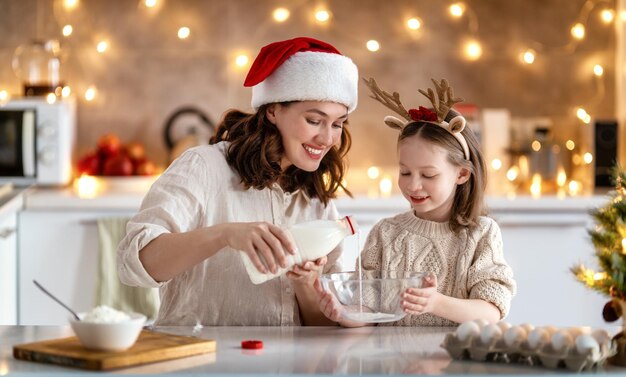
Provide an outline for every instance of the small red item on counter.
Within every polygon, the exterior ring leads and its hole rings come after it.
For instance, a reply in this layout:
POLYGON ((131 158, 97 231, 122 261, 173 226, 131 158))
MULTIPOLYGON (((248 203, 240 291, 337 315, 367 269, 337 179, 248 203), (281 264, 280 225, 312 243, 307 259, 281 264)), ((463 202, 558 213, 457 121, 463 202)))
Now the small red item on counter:
POLYGON ((241 342, 241 347, 244 349, 262 349, 263 347, 263 342, 260 340, 245 340, 241 342))

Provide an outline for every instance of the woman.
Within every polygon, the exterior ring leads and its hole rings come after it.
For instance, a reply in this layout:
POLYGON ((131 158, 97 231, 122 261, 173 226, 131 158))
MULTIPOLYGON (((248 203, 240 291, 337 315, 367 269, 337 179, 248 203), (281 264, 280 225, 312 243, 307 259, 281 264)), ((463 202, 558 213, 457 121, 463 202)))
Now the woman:
POLYGON ((232 109, 225 115, 210 146, 197 147, 187 151, 175 161, 154 184, 146 196, 139 211, 127 224, 127 234, 118 247, 118 273, 123 283, 134 286, 160 287, 161 305, 156 325, 289 325, 330 323, 319 310, 318 297, 313 285, 319 273, 337 270, 338 249, 329 256, 294 267, 288 274, 259 285, 252 285, 243 265, 241 252, 246 253, 260 272, 275 271, 278 266, 285 266, 286 256, 296 248, 283 228, 292 224, 317 219, 334 219, 339 216, 332 201, 344 175, 344 158, 350 146, 350 135, 344 127, 349 113, 356 108, 358 74, 356 66, 331 45, 311 38, 301 37, 264 46, 254 62, 243 85, 252 87, 253 115, 232 109))

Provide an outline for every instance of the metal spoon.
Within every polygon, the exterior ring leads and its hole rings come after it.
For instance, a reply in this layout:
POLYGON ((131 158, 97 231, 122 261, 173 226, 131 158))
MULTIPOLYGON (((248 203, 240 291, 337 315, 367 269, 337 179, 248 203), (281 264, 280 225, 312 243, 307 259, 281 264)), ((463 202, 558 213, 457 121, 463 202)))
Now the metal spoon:
POLYGON ((74 311, 69 307, 48 291, 35 280, 33 280, 33 283, 43 292, 62 306, 67 310, 72 313, 76 320, 80 321, 81 319, 80 318, 75 311, 74 311))

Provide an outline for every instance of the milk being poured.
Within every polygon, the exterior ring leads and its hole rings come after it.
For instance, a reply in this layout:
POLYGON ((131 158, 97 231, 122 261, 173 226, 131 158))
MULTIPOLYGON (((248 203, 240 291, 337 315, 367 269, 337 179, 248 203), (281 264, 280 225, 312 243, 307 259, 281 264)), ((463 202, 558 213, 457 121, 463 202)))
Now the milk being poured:
POLYGON ((269 273, 263 274, 257 270, 246 253, 241 252, 244 265, 250 277, 251 281, 255 284, 259 284, 272 279, 283 274, 289 270, 296 264, 301 264, 307 261, 315 260, 327 255, 346 237, 354 234, 358 229, 356 223, 349 215, 343 218, 336 220, 317 220, 296 224, 287 229, 295 242, 297 249, 295 255, 287 254, 287 268, 281 268, 279 266, 276 274, 269 273))

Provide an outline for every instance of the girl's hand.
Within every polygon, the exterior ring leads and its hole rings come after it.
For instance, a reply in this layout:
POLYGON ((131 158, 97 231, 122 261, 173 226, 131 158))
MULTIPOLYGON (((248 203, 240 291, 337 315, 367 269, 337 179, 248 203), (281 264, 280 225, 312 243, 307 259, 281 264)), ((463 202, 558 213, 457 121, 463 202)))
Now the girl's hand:
POLYGON ((294 265, 291 271, 287 272, 287 277, 291 279, 293 282, 298 284, 313 285, 315 281, 320 275, 323 269, 323 267, 327 262, 327 257, 325 256, 313 261, 306 261, 305 263, 298 265, 294 265))
POLYGON ((264 222, 255 222, 253 223, 232 223, 224 224, 224 238, 228 246, 236 250, 240 250, 246 253, 259 272, 264 273, 271 272, 276 274, 278 266, 285 268, 287 265, 287 253, 294 255, 296 247, 286 231, 275 225, 264 222))
POLYGON ((432 313, 437 305, 437 302, 441 294, 437 292, 437 280, 435 274, 428 274, 424 279, 423 288, 408 288, 401 296, 403 300, 401 304, 404 310, 408 314, 414 314, 416 315, 426 313, 432 313))

